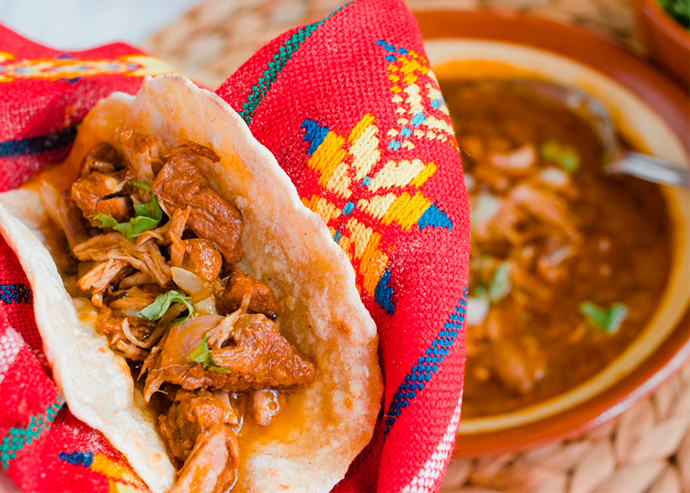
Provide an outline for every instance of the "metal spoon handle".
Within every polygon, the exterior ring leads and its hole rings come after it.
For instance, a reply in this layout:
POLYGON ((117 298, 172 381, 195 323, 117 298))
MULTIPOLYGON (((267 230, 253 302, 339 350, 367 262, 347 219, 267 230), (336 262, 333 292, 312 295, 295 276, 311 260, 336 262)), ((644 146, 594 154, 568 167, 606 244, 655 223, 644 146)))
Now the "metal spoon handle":
POLYGON ((690 189, 690 173, 687 169, 681 168, 663 159, 634 152, 625 152, 621 159, 611 162, 604 167, 604 172, 608 174, 628 174, 645 180, 680 188, 690 189))

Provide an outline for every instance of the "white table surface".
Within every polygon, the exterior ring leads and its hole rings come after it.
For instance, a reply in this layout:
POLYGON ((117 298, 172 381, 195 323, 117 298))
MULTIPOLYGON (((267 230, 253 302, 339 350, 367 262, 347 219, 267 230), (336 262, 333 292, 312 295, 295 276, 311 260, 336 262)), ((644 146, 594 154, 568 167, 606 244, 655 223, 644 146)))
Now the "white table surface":
POLYGON ((0 23, 33 40, 57 49, 68 50, 77 50, 90 48, 110 42, 121 41, 136 45, 140 45, 159 29, 175 20, 200 0, 0 0, 0 23))

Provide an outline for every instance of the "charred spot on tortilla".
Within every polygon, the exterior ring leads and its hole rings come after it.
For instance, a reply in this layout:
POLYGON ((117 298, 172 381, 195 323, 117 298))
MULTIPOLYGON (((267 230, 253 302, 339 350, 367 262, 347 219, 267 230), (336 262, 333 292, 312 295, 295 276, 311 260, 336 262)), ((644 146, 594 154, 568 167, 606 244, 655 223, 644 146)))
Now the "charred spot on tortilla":
POLYGON ((36 321, 57 382, 75 416, 99 430, 121 451, 152 491, 228 491, 236 486, 242 491, 330 491, 372 436, 382 391, 375 326, 362 304, 354 284, 354 272, 345 254, 333 243, 323 222, 303 206, 293 186, 270 153, 255 141, 237 114, 219 98, 176 75, 146 80, 136 97, 116 93, 102 101, 84 118, 68 161, 17 191, 0 194, 0 231, 18 256, 34 290, 36 321), (7 209, 41 236, 34 237, 7 209), (80 375, 93 374, 93 382, 84 382, 80 375), (54 224, 50 232, 36 222, 54 224), (33 211, 27 204, 43 204, 33 211))

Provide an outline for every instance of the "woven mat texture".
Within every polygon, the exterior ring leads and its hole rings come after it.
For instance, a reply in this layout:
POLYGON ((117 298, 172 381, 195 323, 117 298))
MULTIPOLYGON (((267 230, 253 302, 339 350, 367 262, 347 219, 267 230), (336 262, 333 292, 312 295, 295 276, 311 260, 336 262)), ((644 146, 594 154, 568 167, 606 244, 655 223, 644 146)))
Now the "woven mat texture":
MULTIPOLYGON (((449 466, 441 491, 471 493, 515 492, 572 493, 667 493, 690 492, 690 366, 686 365, 683 372, 665 384, 649 398, 617 418, 570 440, 553 442, 524 452, 453 461, 449 466)), ((341 4, 343 0, 206 0, 151 38, 145 49, 172 64, 191 78, 215 88, 265 43, 285 30, 328 14, 341 4)), ((635 30, 632 0, 407 0, 411 10, 509 8, 558 21, 572 23, 611 37, 641 56, 646 54, 635 30)))

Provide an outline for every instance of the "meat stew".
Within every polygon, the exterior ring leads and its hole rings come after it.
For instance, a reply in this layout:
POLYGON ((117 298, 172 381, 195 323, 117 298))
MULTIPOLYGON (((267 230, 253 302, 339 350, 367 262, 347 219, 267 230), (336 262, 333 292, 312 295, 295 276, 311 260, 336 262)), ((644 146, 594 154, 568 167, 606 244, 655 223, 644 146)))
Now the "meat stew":
POLYGON ((463 418, 476 418, 508 413, 548 400, 592 378, 625 350, 643 331, 662 295, 670 272, 671 246, 671 223, 660 187, 631 178, 613 178, 600 174, 602 145, 586 121, 566 107, 517 88, 506 82, 447 80, 439 81, 449 108, 461 152, 472 217, 472 243, 467 330, 467 356, 463 418))

